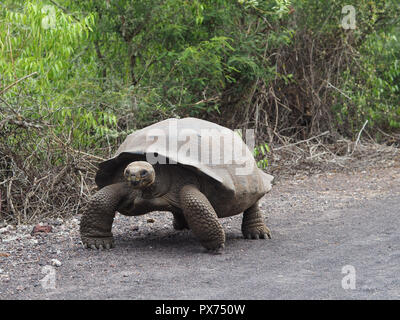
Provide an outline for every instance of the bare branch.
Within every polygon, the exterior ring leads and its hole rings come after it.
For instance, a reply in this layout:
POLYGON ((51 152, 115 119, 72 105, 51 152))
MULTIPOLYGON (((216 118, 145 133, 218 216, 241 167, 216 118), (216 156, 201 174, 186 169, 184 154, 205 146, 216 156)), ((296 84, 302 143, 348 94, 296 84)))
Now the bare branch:
POLYGON ((34 72, 21 78, 16 81, 5 88, 1 91, 0 90, 0 95, 2 95, 3 94, 14 86, 18 84, 20 82, 28 78, 38 74, 37 72, 34 72))

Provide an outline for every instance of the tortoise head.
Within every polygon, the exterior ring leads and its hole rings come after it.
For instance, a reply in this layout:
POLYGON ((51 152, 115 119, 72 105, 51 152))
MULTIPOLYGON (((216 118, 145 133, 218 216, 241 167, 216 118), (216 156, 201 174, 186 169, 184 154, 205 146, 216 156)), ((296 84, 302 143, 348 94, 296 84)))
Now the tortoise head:
POLYGON ((130 183, 135 189, 140 189, 145 188, 153 184, 155 180, 155 171, 152 165, 145 161, 134 161, 127 165, 124 171, 124 176, 130 183))

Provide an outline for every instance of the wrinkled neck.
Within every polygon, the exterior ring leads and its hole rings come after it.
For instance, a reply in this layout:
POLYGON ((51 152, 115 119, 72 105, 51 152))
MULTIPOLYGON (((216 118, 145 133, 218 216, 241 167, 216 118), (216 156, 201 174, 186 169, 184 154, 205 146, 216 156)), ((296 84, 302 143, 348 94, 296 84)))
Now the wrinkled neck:
POLYGON ((170 171, 167 167, 168 165, 157 164, 153 166, 155 171, 155 179, 154 183, 147 187, 142 190, 142 195, 144 198, 148 198, 159 197, 165 195, 170 189, 171 182, 170 171))

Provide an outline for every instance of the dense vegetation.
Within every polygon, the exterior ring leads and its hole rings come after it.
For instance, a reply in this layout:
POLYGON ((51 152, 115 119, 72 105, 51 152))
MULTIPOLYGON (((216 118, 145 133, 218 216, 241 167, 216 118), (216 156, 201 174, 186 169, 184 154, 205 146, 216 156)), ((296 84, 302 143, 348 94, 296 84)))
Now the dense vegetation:
POLYGON ((85 180, 93 171, 82 167, 82 159, 98 160, 111 154, 116 146, 129 132, 165 118, 192 116, 208 119, 233 128, 255 128, 259 145, 272 144, 293 139, 303 139, 329 129, 331 139, 343 136, 353 139, 368 119, 367 132, 377 140, 400 129, 400 41, 399 4, 397 0, 367 1, 361 0, 353 1, 355 20, 350 19, 351 9, 341 11, 348 3, 344 0, 144 0, 140 1, 116 0, 2 0, 0 5, 0 191, 2 196, 0 214, 29 218, 40 212, 58 210, 64 206, 75 212, 81 203, 72 197, 61 197, 61 193, 85 195, 91 192, 85 180))

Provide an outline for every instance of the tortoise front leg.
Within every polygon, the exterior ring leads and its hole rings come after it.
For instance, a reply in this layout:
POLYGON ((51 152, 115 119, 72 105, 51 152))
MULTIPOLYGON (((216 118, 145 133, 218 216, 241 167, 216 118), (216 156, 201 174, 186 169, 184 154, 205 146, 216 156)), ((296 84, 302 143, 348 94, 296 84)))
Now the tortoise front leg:
POLYGON ((271 238, 271 232, 268 227, 264 223, 261 211, 260 212, 258 201, 255 204, 246 210, 245 210, 243 214, 242 229, 243 236, 248 239, 271 238))
POLYGON ((217 215, 213 207, 203 193, 194 185, 186 185, 181 190, 179 194, 181 207, 183 210, 184 216, 190 228, 203 246, 211 252, 220 253, 224 247, 225 239, 225 233, 220 223, 219 223, 217 215))
POLYGON ((128 195, 131 190, 128 183, 124 182, 110 185, 103 188, 93 195, 84 209, 83 212, 80 224, 80 233, 82 242, 86 248, 99 249, 106 248, 108 249, 114 246, 112 232, 111 234, 112 224, 118 207, 122 200, 128 195))

